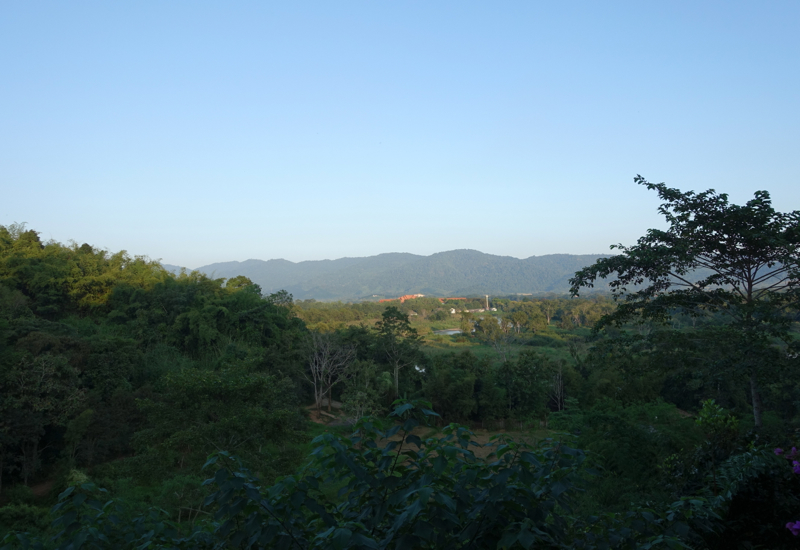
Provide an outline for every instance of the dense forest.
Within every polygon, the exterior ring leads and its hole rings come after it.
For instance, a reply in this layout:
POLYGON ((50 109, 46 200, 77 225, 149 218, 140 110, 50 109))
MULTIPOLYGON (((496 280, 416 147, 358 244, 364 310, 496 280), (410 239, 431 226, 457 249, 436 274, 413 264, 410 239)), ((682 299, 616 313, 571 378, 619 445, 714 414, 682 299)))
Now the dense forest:
POLYGON ((383 303, 295 301, 287 291, 268 294, 244 275, 215 279, 197 272, 175 274, 147 258, 107 252, 87 244, 43 242, 37 232, 19 224, 0 228, 0 536, 7 548, 797 548, 800 529, 800 460, 796 448, 800 417, 798 322, 800 213, 775 213, 764 191, 744 206, 728 204, 726 195, 686 193, 641 181, 659 194, 670 229, 648 232, 637 244, 574 272, 571 295, 500 296, 445 300, 427 297, 383 303), (580 294, 607 278, 609 293, 580 294))

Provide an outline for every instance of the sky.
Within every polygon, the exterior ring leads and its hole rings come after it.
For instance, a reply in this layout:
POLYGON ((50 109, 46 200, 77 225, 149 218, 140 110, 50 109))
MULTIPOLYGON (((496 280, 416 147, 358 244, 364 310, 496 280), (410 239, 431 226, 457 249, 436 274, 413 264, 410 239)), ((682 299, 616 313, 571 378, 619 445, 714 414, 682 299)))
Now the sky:
POLYGON ((192 268, 219 261, 282 258, 296 262, 404 251, 423 255, 463 248, 522 258, 553 253, 606 253, 614 243, 632 244, 650 227, 663 227, 655 193, 633 183, 636 174, 686 191, 716 189, 742 204, 757 190, 768 190, 778 211, 800 210, 800 2, 673 1, 669 2, 392 1, 210 2, 35 2, 0 2, 0 224, 25 223, 45 240, 83 243, 192 268))

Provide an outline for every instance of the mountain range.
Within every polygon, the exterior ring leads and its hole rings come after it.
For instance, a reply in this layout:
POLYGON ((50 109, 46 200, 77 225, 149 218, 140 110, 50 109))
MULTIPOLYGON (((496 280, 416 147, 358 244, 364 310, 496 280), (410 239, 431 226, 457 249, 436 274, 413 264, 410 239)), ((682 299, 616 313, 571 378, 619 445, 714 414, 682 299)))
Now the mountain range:
MULTIPOLYGON (((195 270, 215 278, 231 278, 242 274, 260 286, 265 294, 286 290, 296 299, 337 300, 358 300, 399 296, 418 293, 435 296, 456 296, 558 293, 566 293, 569 287, 568 281, 576 271, 607 255, 582 255, 556 254, 530 257, 525 259, 487 254, 474 250, 454 250, 425 256, 406 253, 388 253, 374 256, 331 260, 292 262, 283 259, 222 262, 199 267, 195 270)), ((162 263, 167 270, 179 273, 180 267, 162 263)))

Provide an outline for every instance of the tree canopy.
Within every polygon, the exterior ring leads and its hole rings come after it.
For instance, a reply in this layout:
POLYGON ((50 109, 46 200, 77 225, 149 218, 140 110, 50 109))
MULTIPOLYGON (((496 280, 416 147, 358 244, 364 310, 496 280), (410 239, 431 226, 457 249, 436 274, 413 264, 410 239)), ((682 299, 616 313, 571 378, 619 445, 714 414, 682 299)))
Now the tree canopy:
POLYGON ((577 297, 581 288, 592 287, 598 279, 614 278, 608 284, 619 305, 615 311, 604 316, 597 325, 621 324, 632 319, 666 321, 678 313, 693 316, 720 314, 726 319, 725 327, 737 334, 741 358, 737 370, 749 375, 756 426, 761 426, 761 408, 758 390, 758 377, 769 366, 765 356, 776 341, 795 349, 797 345, 788 332, 800 299, 800 211, 781 213, 773 209, 768 191, 757 191, 753 199, 742 205, 731 204, 726 194, 710 190, 698 193, 670 188, 663 183, 654 184, 637 175, 635 182, 657 192, 662 202, 659 211, 669 224, 667 230, 651 229, 632 246, 616 245, 621 254, 602 259, 576 273, 570 281, 572 295, 577 297))

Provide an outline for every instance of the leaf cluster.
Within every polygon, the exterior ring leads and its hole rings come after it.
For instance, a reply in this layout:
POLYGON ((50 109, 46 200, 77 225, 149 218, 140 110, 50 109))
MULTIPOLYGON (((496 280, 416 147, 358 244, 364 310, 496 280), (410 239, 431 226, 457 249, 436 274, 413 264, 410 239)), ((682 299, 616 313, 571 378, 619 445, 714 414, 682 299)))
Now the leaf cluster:
POLYGON ((728 316, 731 324, 745 328, 761 327, 770 334, 784 333, 788 325, 787 310, 796 307, 800 298, 800 211, 784 213, 774 211, 768 191, 757 191, 753 199, 742 205, 731 204, 726 194, 709 190, 701 193, 687 192, 648 182, 638 175, 635 182, 656 191, 662 201, 659 210, 670 226, 665 230, 651 229, 632 246, 615 245, 622 253, 598 260, 595 264, 578 271, 570 281, 572 294, 577 296, 581 287, 592 287, 597 280, 615 276, 608 284, 615 299, 620 301, 619 307, 600 321, 600 325, 617 324, 635 318, 664 321, 676 313, 699 315, 709 312, 721 312, 728 316))

